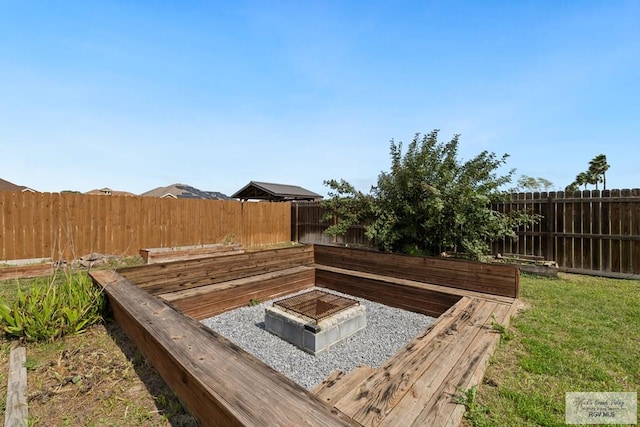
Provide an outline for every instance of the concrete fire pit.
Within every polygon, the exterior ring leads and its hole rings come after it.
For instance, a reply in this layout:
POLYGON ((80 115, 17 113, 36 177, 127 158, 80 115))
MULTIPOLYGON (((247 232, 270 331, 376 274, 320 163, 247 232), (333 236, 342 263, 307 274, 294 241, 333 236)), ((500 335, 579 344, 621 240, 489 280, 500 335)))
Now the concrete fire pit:
POLYGON ((360 305, 358 301, 322 291, 316 290, 274 302, 273 306, 265 308, 265 329, 301 349, 311 354, 316 355, 326 350, 333 345, 363 329, 366 325, 366 312, 365 307, 360 305))

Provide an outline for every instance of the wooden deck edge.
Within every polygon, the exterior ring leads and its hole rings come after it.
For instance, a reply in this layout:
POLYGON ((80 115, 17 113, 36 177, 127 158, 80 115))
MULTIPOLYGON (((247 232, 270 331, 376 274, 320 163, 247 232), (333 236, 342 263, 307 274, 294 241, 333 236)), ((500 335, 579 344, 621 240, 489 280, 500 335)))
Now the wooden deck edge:
POLYGON ((103 270, 90 272, 92 279, 103 287, 108 297, 116 320, 146 358, 158 371, 167 384, 179 397, 192 414, 205 425, 236 426, 263 425, 285 426, 292 425, 354 426, 352 420, 327 405, 304 389, 228 341, 166 305, 158 298, 150 295, 115 272, 103 270))
POLYGON ((326 379, 311 391, 315 395, 320 399, 332 405, 352 389, 356 387, 376 370, 369 365, 361 365, 348 373, 338 370, 329 375, 326 379))

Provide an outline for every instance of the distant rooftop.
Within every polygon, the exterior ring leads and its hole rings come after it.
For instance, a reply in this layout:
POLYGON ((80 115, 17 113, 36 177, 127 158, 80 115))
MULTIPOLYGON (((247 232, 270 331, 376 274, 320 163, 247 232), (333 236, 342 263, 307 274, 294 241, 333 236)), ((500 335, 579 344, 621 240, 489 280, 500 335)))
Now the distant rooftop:
POLYGON ((135 194, 130 192, 113 190, 107 187, 100 189, 95 189, 87 192, 84 194, 91 195, 106 195, 108 196, 113 195, 118 196, 122 195, 127 196, 135 196, 135 194))
POLYGON ((34 192, 36 191, 28 187, 24 186, 17 185, 13 183, 0 178, 0 191, 25 191, 34 192))
POLYGON ((189 198, 198 199, 221 200, 231 200, 231 198, 221 192, 211 191, 203 191, 191 186, 185 184, 181 184, 174 184, 164 187, 159 187, 141 194, 143 196, 166 198, 166 197, 173 198, 189 198))
POLYGON ((300 200, 298 201, 318 200, 324 198, 319 194, 315 193, 299 186, 263 182, 251 181, 231 197, 244 200, 258 200, 281 201, 291 201, 300 200))

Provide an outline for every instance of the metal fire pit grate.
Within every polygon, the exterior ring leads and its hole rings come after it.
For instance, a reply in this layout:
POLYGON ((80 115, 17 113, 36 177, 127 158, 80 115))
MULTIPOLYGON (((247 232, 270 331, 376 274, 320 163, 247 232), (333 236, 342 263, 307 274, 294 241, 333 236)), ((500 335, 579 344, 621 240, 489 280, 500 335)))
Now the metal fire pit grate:
POLYGON ((306 293, 274 302, 273 305, 314 320, 316 323, 343 310, 360 304, 357 300, 352 299, 332 294, 323 291, 315 290, 306 293))

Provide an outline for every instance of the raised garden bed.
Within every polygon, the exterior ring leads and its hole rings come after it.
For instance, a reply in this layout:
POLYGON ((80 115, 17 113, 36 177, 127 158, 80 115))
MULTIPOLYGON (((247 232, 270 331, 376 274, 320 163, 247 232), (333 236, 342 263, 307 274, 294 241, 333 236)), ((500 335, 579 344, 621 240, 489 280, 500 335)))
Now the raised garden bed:
POLYGON ((28 278, 39 277, 53 274, 54 268, 51 258, 43 258, 41 259, 7 260, 0 262, 0 281, 6 280, 28 278))

